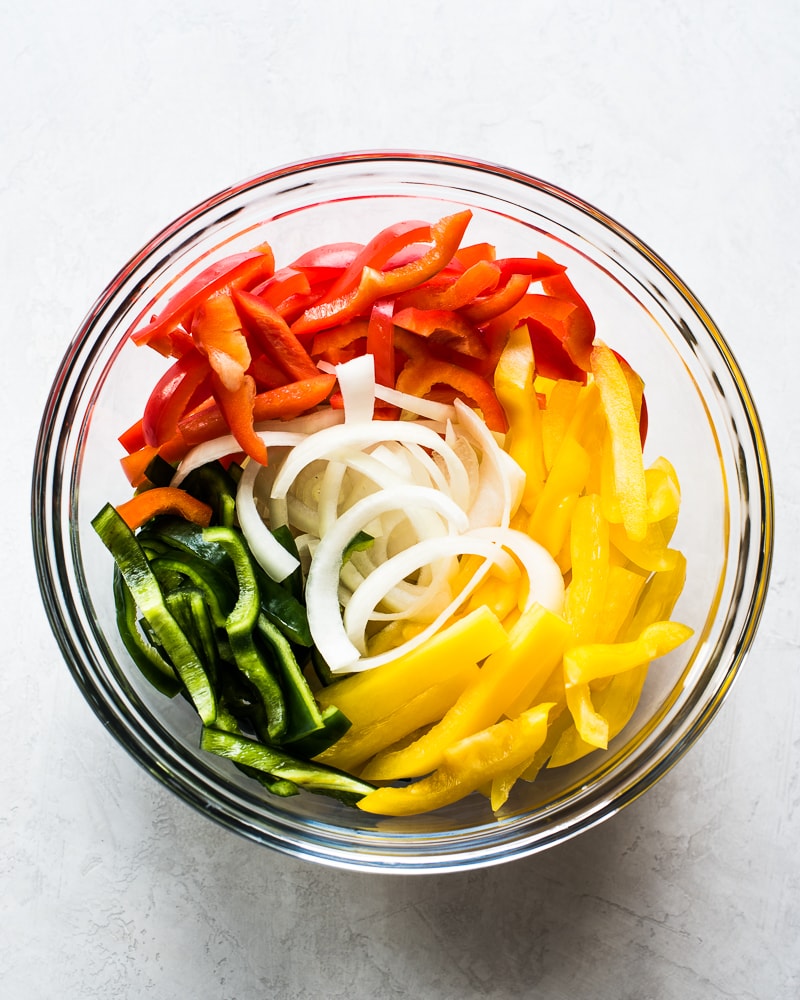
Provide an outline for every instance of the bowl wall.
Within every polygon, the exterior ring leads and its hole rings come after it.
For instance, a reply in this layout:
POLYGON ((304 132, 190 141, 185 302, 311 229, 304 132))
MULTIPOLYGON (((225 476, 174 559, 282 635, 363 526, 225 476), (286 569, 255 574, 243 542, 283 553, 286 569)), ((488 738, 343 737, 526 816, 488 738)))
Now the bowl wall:
POLYGON ((414 872, 465 868, 494 863, 541 850, 611 815, 657 780, 696 739, 719 706, 750 644, 766 595, 772 540, 772 499, 766 450, 752 400, 730 351, 698 300, 654 253, 609 217, 558 188, 501 167, 431 155, 367 153, 288 166, 224 191, 177 220, 146 246, 114 279, 86 318, 59 370, 41 427, 33 482, 34 546, 46 609, 66 660, 89 702, 118 740, 161 781, 193 805, 232 829, 291 854, 345 867, 414 872), (171 290, 218 257, 269 241, 280 267, 314 245, 342 240, 365 241, 383 226, 407 218, 433 220, 466 206, 474 212, 467 240, 493 242, 502 256, 548 254, 563 264, 595 316, 598 336, 624 355, 645 380, 649 417, 646 461, 664 454, 676 467, 684 491, 680 521, 673 543, 688 556, 687 585, 673 616, 695 629, 691 642, 652 667, 636 716, 609 749, 519 787, 498 819, 479 795, 428 816, 401 820, 375 819, 320 796, 266 799, 228 763, 198 751, 199 721, 183 699, 169 701, 152 689, 129 661, 116 632, 111 585, 111 560, 89 523, 105 502, 125 500, 130 492, 120 469, 117 436, 140 416, 149 390, 165 368, 165 359, 126 340, 133 320, 157 311, 171 290))

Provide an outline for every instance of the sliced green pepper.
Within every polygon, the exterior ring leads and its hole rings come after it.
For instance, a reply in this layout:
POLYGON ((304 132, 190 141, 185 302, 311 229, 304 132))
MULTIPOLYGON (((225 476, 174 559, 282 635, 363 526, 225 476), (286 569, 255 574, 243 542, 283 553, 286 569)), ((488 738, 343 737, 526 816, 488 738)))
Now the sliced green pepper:
POLYGON ((243 765, 257 769, 281 779, 287 779, 299 786, 314 792, 330 795, 350 804, 354 804, 373 790, 373 786, 352 776, 329 767, 297 759, 276 748, 261 744, 242 736, 204 726, 201 738, 201 748, 243 765))
POLYGON ((218 544, 223 547, 233 561, 239 588, 238 597, 224 624, 235 661, 237 666, 258 692, 267 715, 267 729, 270 740, 277 741, 285 734, 287 725, 286 706, 281 688, 255 641, 254 630, 260 614, 260 595, 251 558, 241 537, 234 529, 220 526, 203 529, 203 537, 206 542, 218 544))
POLYGON ((101 539, 113 556, 142 616, 148 623, 159 643, 166 653, 183 683, 204 724, 211 725, 216 718, 216 697, 205 671, 194 649, 168 609, 158 582, 137 539, 113 506, 107 503, 93 520, 92 524, 101 539))

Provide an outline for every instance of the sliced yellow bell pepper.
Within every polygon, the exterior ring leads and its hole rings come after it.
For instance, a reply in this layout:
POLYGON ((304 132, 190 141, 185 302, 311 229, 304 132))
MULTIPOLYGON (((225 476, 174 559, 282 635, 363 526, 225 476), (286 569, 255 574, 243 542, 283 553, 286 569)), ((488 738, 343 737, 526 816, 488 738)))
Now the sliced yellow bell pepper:
POLYGON ((570 626, 576 644, 594 641, 600 625, 602 613, 606 598, 607 582, 610 566, 609 527, 602 513, 600 496, 594 494, 581 497, 576 505, 572 521, 570 548, 571 552, 572 578, 566 591, 565 616, 570 626))
MULTIPOLYGON (((667 620, 671 615, 685 581, 686 559, 680 554, 675 568, 668 572, 655 574, 646 584, 633 619, 622 634, 625 641, 632 641, 649 625, 657 621, 667 620)), ((648 671, 648 663, 612 677, 609 684, 593 696, 594 710, 608 722, 608 740, 613 739, 629 722, 638 704, 648 671)), ((548 763, 549 767, 561 766, 574 762, 597 748, 582 739, 574 725, 570 725, 551 748, 552 754, 548 763)), ((548 697, 548 692, 543 692, 543 697, 548 697)))
POLYGON ((542 703, 514 720, 504 720, 471 735, 447 748, 437 769, 427 777, 402 787, 383 787, 367 794, 356 805, 365 812, 394 816, 413 815, 444 807, 465 797, 475 791, 502 771, 506 771, 531 758, 544 741, 547 733, 548 717, 551 705, 542 703))
POLYGON ((338 680, 317 692, 317 698, 323 709, 334 704, 346 715, 354 727, 365 726, 389 715, 397 708, 432 684, 442 682, 464 663, 477 663, 506 644, 507 633, 497 618, 488 608, 482 607, 442 630, 424 644, 393 660, 370 670, 338 680))
POLYGON ((367 780, 390 780, 424 775, 438 767, 447 749, 460 740, 493 724, 502 716, 535 674, 545 681, 560 661, 569 637, 569 630, 565 620, 538 605, 534 605, 521 616, 508 635, 508 641, 487 659, 474 682, 468 686, 440 722, 409 746, 376 755, 361 772, 367 780))
POLYGON ((479 670, 476 664, 467 662, 455 665, 459 668, 445 679, 412 696, 388 715, 365 724, 353 726, 330 747, 315 759, 319 761, 346 771, 355 772, 371 757, 414 733, 422 727, 427 726, 440 720, 469 684, 475 681, 479 670))
POLYGON ((651 522, 646 524, 645 535, 637 542, 630 538, 624 526, 620 524, 610 524, 610 537, 613 544, 631 563, 649 572, 664 572, 672 569, 676 566, 680 552, 669 547, 662 522, 651 522))
POLYGON ((613 351, 600 342, 596 342, 591 353, 592 374, 599 391, 609 430, 613 464, 615 497, 619 505, 623 524, 628 535, 634 541, 642 541, 647 529, 647 495, 638 418, 635 409, 628 380, 613 351))
POLYGON ((624 643, 596 643, 580 646, 567 650, 564 655, 564 668, 567 700, 578 734, 587 744, 606 749, 609 737, 609 723, 592 704, 590 683, 594 681, 632 670, 665 655, 687 640, 693 632, 689 627, 676 622, 665 621, 654 623, 646 627, 637 639, 624 643))
POLYGON ((524 471, 526 476, 521 505, 531 511, 542 488, 546 475, 542 443, 541 414, 534 389, 534 359, 528 327, 524 324, 511 332, 494 372, 494 389, 506 415, 508 426, 505 449, 524 471))
POLYGON ((542 427, 543 451, 546 468, 551 469, 575 413, 583 388, 580 383, 563 379, 555 381, 547 399, 547 405, 542 414, 542 427))
POLYGON ((569 435, 563 441, 528 524, 528 532, 532 538, 541 544, 555 559, 568 537, 575 505, 587 482, 591 464, 588 454, 573 436, 569 435))

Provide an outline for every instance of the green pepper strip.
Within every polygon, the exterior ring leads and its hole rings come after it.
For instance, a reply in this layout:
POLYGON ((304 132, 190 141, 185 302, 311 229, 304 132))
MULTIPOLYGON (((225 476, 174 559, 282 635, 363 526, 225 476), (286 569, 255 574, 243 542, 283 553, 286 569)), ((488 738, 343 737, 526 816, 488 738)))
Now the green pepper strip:
POLYGON ((207 605, 214 625, 218 627, 224 627, 234 602, 233 587, 215 568, 189 553, 174 552, 167 555, 160 554, 150 557, 150 564, 157 578, 163 583, 166 574, 176 574, 189 580, 194 587, 200 591, 207 605))
POLYGON ((216 697, 203 667, 194 649, 168 609, 158 582, 136 537, 111 504, 106 504, 91 522, 103 542, 112 554, 142 616, 148 623, 159 643, 166 653, 183 683, 204 725, 212 725, 216 716, 216 697))
POLYGON ((219 462, 212 462, 194 469, 186 477, 181 485, 188 492, 197 499, 209 505, 214 513, 215 523, 227 527, 232 527, 234 523, 236 483, 233 478, 219 462))
MULTIPOLYGON (((214 626, 204 590, 198 588, 184 586, 166 595, 167 605, 202 661, 207 674, 215 683, 218 671, 219 655, 214 626)), ((220 708, 218 699, 218 714, 214 724, 219 726, 219 716, 220 708)))
POLYGON ((200 748, 244 765, 290 781, 301 787, 317 793, 328 794, 351 805, 373 790, 373 786, 353 776, 326 766, 297 759, 273 747, 266 746, 243 736, 203 727, 200 748))
POLYGON ((325 728, 322 713, 296 659, 289 642, 280 630, 262 612, 257 619, 257 632, 265 640, 272 655, 272 659, 283 682, 282 686, 287 705, 288 721, 283 741, 299 739, 325 728))
POLYGON ((270 740, 277 741, 284 735, 287 725, 286 705, 279 683, 269 669, 255 641, 254 632, 260 612, 260 596, 252 562, 242 539, 234 529, 220 526, 203 529, 203 538, 206 542, 218 544, 223 547, 233 561, 239 587, 239 593, 236 603, 224 623, 234 659, 238 668, 257 690, 267 714, 267 729, 270 740))
POLYGON ((172 667, 160 654, 157 649, 144 639, 137 625, 136 603, 118 567, 114 567, 114 592, 117 626, 124 646, 146 679, 163 694, 173 697, 180 691, 181 685, 172 667))

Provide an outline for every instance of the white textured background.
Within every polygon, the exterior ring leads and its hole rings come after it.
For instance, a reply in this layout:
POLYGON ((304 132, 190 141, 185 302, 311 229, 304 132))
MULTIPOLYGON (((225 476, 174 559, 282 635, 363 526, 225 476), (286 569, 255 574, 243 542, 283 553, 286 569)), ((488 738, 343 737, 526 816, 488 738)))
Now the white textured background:
POLYGON ((800 191, 800 9, 795 0, 650 0, 474 2, 271 2, 28 0, 0 11, 0 294, 3 362, 0 366, 3 437, 0 704, 0 998, 205 1000, 541 997, 549 1000, 795 1000, 800 994, 800 676, 798 672, 798 327, 800 191), (174 798, 128 758, 98 723, 64 667, 48 629, 30 563, 29 467, 41 408, 61 355, 92 301, 123 262, 172 217, 230 183, 288 161, 329 152, 379 147, 428 149, 494 160, 543 177, 597 204, 658 250, 696 292, 719 324, 751 383, 771 448, 777 495, 777 554, 771 594, 758 640, 719 716, 686 758, 648 794, 604 826, 544 855, 478 873, 407 879, 349 874, 287 859, 225 833, 174 798))

